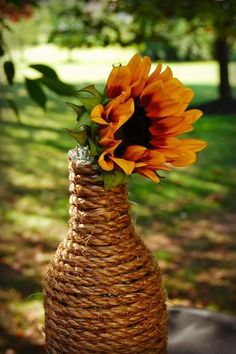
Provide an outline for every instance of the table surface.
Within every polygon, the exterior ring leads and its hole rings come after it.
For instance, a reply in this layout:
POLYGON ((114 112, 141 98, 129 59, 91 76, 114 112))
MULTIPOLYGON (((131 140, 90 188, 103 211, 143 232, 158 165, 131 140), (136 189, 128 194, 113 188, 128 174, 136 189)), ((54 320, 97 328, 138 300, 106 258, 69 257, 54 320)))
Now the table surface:
POLYGON ((234 316, 198 309, 176 307, 169 310, 169 335, 168 354, 236 354, 236 317, 234 316))

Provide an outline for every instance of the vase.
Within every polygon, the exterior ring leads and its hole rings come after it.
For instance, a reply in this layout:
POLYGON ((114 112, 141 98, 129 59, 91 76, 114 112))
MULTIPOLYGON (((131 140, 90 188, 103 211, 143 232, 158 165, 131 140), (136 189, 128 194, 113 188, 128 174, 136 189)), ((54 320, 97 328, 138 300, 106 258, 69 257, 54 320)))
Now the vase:
POLYGON ((46 352, 52 354, 107 353, 111 354, 122 353, 126 354, 133 353, 137 354, 152 353, 162 354, 167 352, 167 316, 165 292, 163 288, 159 266, 154 260, 150 252, 135 232, 131 219, 127 185, 120 185, 109 190, 105 190, 99 174, 99 169, 91 160, 80 153, 76 148, 69 152, 70 209, 69 229, 64 241, 60 244, 46 274, 44 285, 46 352))

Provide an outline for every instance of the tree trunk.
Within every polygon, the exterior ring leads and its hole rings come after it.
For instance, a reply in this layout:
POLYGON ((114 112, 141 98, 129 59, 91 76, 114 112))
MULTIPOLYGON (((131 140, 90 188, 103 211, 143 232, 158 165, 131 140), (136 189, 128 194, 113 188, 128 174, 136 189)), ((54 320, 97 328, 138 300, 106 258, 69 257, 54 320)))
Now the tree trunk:
POLYGON ((228 70, 229 56, 229 49, 227 41, 227 37, 223 37, 219 35, 217 39, 216 40, 216 59, 218 60, 219 64, 220 81, 219 90, 220 99, 223 101, 226 101, 231 99, 231 90, 229 82, 229 74, 228 70))

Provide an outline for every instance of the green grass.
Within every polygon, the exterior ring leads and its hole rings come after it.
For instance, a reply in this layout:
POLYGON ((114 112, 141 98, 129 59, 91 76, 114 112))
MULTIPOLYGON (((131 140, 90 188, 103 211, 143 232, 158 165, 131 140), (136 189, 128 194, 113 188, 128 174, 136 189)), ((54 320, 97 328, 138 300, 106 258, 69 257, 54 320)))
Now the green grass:
MULTIPOLYGON (((74 146, 74 142, 64 129, 74 126, 74 116, 72 111, 59 99, 51 95, 47 112, 43 112, 27 98, 23 87, 20 82, 13 93, 21 107, 21 125, 9 109, 4 107, 0 124, 1 138, 0 174, 1 240, 1 282, 0 299, 4 304, 2 313, 3 333, 0 343, 4 349, 9 348, 12 342, 16 342, 17 353, 36 352, 41 350, 42 336, 41 326, 42 322, 41 280, 50 258, 59 241, 63 239, 67 229, 68 209, 67 151, 74 146)), ((172 303, 200 306, 236 313, 234 296, 236 284, 232 271, 235 258, 236 240, 233 236, 236 190, 236 117, 224 116, 205 116, 195 126, 195 131, 191 135, 208 141, 208 147, 200 153, 198 163, 190 167, 175 170, 165 175, 162 183, 157 185, 138 176, 132 178, 130 184, 130 198, 134 218, 137 229, 144 238, 162 267, 166 286, 172 303)), ((195 104, 217 97, 217 90, 213 81, 194 85, 196 93, 195 104)), ((75 65, 56 63, 62 74, 72 72, 75 65)), ((196 66, 188 64, 188 70, 195 74, 192 83, 197 75, 196 66)), ((93 67, 93 75, 98 69, 93 58, 87 65, 93 67)), ((84 77, 78 78, 77 85, 83 85, 84 77)), ((106 60, 108 64, 114 60, 112 55, 106 60)), ((97 82, 102 85, 99 74, 97 82)), ((198 70, 204 68, 198 63, 198 70)), ((125 53, 122 60, 129 54, 125 53)))
POLYGON ((236 147, 235 135, 236 131, 235 118, 227 116, 206 116, 196 124, 194 136, 200 137, 208 142, 208 147, 203 152, 199 154, 198 163, 193 166, 176 170, 173 172, 166 174, 164 179, 160 185, 156 185, 149 182, 138 177, 133 178, 131 185, 131 197, 134 202, 139 203, 134 208, 141 220, 150 221, 150 218, 161 217, 165 219, 170 219, 186 214, 218 212, 227 210, 233 208, 236 195, 235 186, 236 188, 236 171, 235 167, 236 159, 233 153, 236 147))
MULTIPOLYGON (((65 221, 67 217, 67 208, 66 189, 67 163, 66 156, 68 149, 74 146, 74 142, 64 129, 74 125, 74 114, 64 103, 52 96, 48 110, 45 114, 22 94, 22 85, 18 85, 18 90, 21 94, 20 101, 22 105, 22 124, 19 124, 9 110, 4 110, 4 119, 1 123, 2 138, 1 142, 4 153, 1 158, 1 164, 3 165, 1 181, 4 186, 3 191, 6 196, 5 201, 13 196, 17 197, 16 208, 9 210, 5 212, 5 218, 14 225, 18 223, 17 227, 22 226, 22 218, 30 208, 30 213, 27 217, 25 222, 38 227, 54 218, 65 221)), ((163 174, 164 178, 161 184, 157 185, 138 176, 132 177, 130 184, 130 199, 134 202, 133 209, 137 220, 141 224, 160 217, 166 219, 190 214, 211 212, 229 209, 233 207, 235 195, 235 158, 232 152, 236 150, 236 144, 235 140, 236 126, 233 116, 204 116, 195 126, 195 131, 191 135, 208 141, 208 147, 199 156, 198 164, 190 167, 177 169, 170 173, 163 174)), ((212 97, 216 94, 212 90, 212 97)))

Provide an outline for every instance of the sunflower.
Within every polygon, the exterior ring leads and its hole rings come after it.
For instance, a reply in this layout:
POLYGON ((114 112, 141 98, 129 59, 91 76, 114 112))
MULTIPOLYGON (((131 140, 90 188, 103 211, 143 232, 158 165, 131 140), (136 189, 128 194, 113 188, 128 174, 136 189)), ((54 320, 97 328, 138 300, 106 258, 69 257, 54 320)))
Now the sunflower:
POLYGON ((160 181, 158 170, 170 170, 172 166, 181 167, 189 165, 196 161, 196 153, 206 146, 206 142, 195 139, 180 139, 176 137, 192 130, 192 124, 201 117, 202 111, 195 109, 186 110, 193 97, 193 92, 190 88, 186 88, 181 82, 174 77, 170 68, 162 69, 162 64, 158 64, 155 70, 150 75, 151 63, 150 57, 143 57, 136 53, 126 66, 118 66, 113 68, 108 78, 106 86, 106 103, 100 103, 92 109, 90 117, 98 126, 99 145, 103 150, 98 159, 98 163, 103 171, 122 170, 127 176, 136 173, 145 176, 156 182, 160 181))

